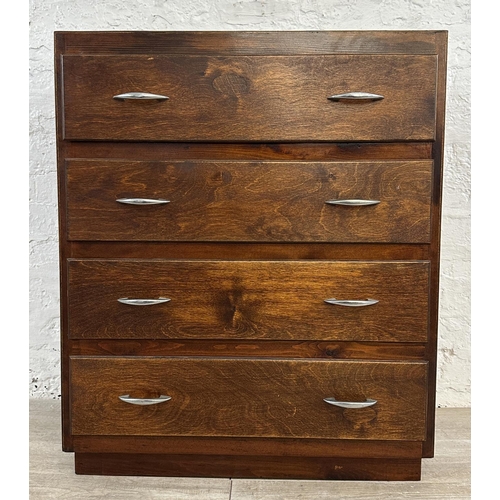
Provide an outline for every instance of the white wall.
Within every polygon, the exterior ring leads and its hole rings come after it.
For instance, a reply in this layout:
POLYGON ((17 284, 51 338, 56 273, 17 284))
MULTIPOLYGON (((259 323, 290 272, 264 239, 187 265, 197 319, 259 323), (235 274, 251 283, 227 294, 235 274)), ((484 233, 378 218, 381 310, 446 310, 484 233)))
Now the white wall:
POLYGON ((449 30, 449 54, 443 219, 442 224, 442 260, 438 389, 437 402, 439 406, 470 406, 470 40, 470 0, 461 0, 161 0, 30 0, 30 379, 30 396, 58 398, 60 393, 59 358, 59 298, 57 212, 53 73, 53 30, 359 30, 426 29, 449 30))

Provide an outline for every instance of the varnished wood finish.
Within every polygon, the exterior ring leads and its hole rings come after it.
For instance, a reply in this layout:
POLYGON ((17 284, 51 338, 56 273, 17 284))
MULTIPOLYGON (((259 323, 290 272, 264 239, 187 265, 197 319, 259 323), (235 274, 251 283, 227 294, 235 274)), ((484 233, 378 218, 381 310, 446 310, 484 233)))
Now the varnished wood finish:
POLYGON ((206 55, 302 55, 327 54, 438 54, 439 38, 445 33, 433 31, 313 31, 298 31, 279 31, 187 32, 183 31, 161 32, 156 31, 118 32, 106 32, 64 31, 56 33, 61 45, 61 53, 72 54, 191 54, 196 53, 206 55))
POLYGON ((68 213, 68 240, 217 241, 406 242, 414 243, 428 242, 430 233, 431 179, 432 161, 339 163, 245 162, 135 162, 91 160, 67 162, 68 213), (115 200, 124 198, 167 199, 169 204, 147 206, 125 205, 115 200), (381 203, 369 206, 331 206, 325 201, 345 199, 377 200, 381 203))
POLYGON ((148 242, 145 246, 144 242, 129 242, 125 245, 121 242, 88 242, 72 241, 67 244, 68 257, 85 258, 110 258, 189 259, 258 260, 365 260, 430 260, 429 244, 342 244, 320 243, 288 243, 284 245, 273 243, 203 242, 190 242, 189 246, 182 242, 148 242))
POLYGON ((67 290, 67 282, 66 261, 70 251, 67 240, 66 215, 65 207, 66 203, 66 183, 61 170, 66 158, 66 144, 62 135, 63 112, 60 102, 60 98, 62 90, 62 83, 60 77, 62 71, 60 54, 64 51, 65 42, 64 37, 54 35, 54 73, 55 79, 54 83, 56 104, 55 108, 57 170, 58 218, 59 265, 60 269, 59 275, 61 296, 60 303, 60 331, 61 395, 61 417, 62 439, 62 450, 67 451, 72 451, 72 439, 69 418, 70 412, 68 375, 69 371, 69 362, 67 333, 68 327, 67 320, 65 294, 67 290))
POLYGON ((428 405, 429 410, 427 435, 423 450, 423 457, 430 458, 434 456, 434 443, 435 437, 434 428, 436 401, 437 375, 437 355, 439 316, 440 267, 441 223, 444 150, 447 60, 447 54, 448 32, 438 32, 436 36, 437 49, 440 59, 437 76, 437 84, 438 96, 436 110, 436 139, 433 145, 433 156, 435 160, 433 175, 433 203, 431 215, 431 239, 430 250, 432 255, 431 262, 431 286, 429 292, 429 298, 432 305, 430 315, 429 341, 427 345, 427 358, 430 364, 429 400, 428 405))
MULTIPOLYGON (((439 252, 446 72, 446 31, 379 31, 305 32, 64 32, 55 33, 56 107, 61 273, 61 342, 63 450, 76 450, 75 471, 85 474, 198 476, 330 479, 417 480, 420 476, 420 457, 433 457, 439 282, 439 252), (356 263, 367 261, 426 261, 426 327, 412 328, 417 337, 390 338, 384 331, 364 341, 315 337, 313 330, 307 340, 294 337, 210 338, 164 338, 72 337, 68 299, 76 292, 69 280, 72 262, 139 259, 220 261, 222 267, 238 260, 297 263, 310 261, 356 263), (295 438, 170 436, 72 436, 71 424, 70 356, 109 359, 181 360, 188 356, 193 362, 228 357, 236 362, 329 363, 425 363, 427 375, 414 382, 423 390, 424 428, 418 441, 367 439, 348 440, 295 438), (231 175, 236 165, 294 164, 299 175, 311 174, 319 164, 430 165, 425 194, 426 216, 407 203, 398 222, 389 215, 374 222, 394 226, 380 240, 368 239, 321 239, 316 226, 297 223, 299 217, 290 210, 284 218, 276 207, 262 214, 281 228, 282 236, 252 241, 259 224, 229 210, 242 224, 232 231, 213 225, 198 242, 185 235, 168 241, 160 237, 130 240, 141 236, 112 222, 107 229, 123 232, 116 240, 90 239, 98 224, 87 215, 78 240, 69 240, 71 192, 66 178, 71 166, 96 163, 146 166, 153 174, 157 165, 191 165, 199 171, 202 164, 230 166, 231 175), (95 88, 113 90, 124 74, 91 74, 101 61, 118 61, 118 68, 133 76, 131 85, 152 80, 136 69, 153 64, 157 73, 179 59, 187 62, 178 75, 192 75, 193 88, 182 86, 177 76, 174 87, 183 90, 188 111, 181 114, 176 98, 157 106, 151 121, 144 118, 158 103, 110 101, 121 112, 107 114, 102 106, 73 99, 95 88), (363 76, 365 68, 350 71, 356 82, 383 82, 391 99, 369 103, 334 103, 324 98, 335 89, 321 93, 315 82, 335 85, 330 77, 369 60, 372 68, 381 60, 399 62, 385 72, 376 69, 363 76), (177 129, 159 112, 173 103, 177 129), (322 96, 314 105, 304 104, 298 88, 308 90, 308 96, 322 96), (68 67, 67 61, 92 61, 88 68, 68 67), (380 108, 388 109, 383 125, 372 112, 380 108), (69 119, 70 131, 79 140, 64 138, 65 119, 69 119), (401 227, 406 217, 415 217, 422 222, 401 227), (298 78, 290 82, 276 77, 298 72, 298 78), (143 61, 135 68, 125 68, 125 60, 143 61), (341 66, 326 68, 325 61, 346 62, 341 66), (213 96, 202 103, 188 96, 213 96), (197 68, 207 70, 206 76, 192 73, 197 68), (99 140, 84 140, 100 133, 99 140), (410 67, 424 69, 409 74, 410 67), (255 89, 265 92, 262 101, 255 89), (412 88, 410 101, 403 103, 412 88)), ((76 186, 91 197, 88 186, 105 174, 96 168, 76 186)), ((233 319, 242 307, 241 296, 232 295, 236 308, 225 307, 227 319, 233 319)), ((375 190, 382 177, 366 182, 372 170, 358 177, 363 185, 375 190)), ((79 318, 98 328, 90 306, 79 318)), ((93 194, 111 192, 112 178, 93 194)), ((282 187, 282 182, 272 197, 265 198, 270 206, 282 187)), ((221 194, 220 186, 210 192, 215 200, 221 194)), ((198 209, 201 220, 212 216, 198 209)), ((404 176, 405 186, 417 179, 404 176)), ((196 222, 185 219, 184 229, 196 222)))
POLYGON ((69 334, 71 338, 137 338, 264 339, 371 340, 418 342, 427 341, 429 262, 405 262, 241 261, 71 260, 69 264, 69 334), (332 298, 343 300, 379 300, 377 304, 361 307, 348 307, 329 304, 323 301, 332 298), (170 302, 146 306, 132 306, 118 302, 120 298, 150 299, 169 298, 170 302))
POLYGON ((417 55, 254 56, 227 57, 140 55, 86 56, 68 55, 63 57, 64 101, 64 137, 68 140, 203 141, 334 141, 434 140, 435 110, 436 56, 417 55), (360 91, 384 96, 383 100, 332 102, 327 97, 355 91, 360 91), (124 101, 113 99, 115 95, 138 91, 167 96, 168 101, 124 101))
POLYGON ((129 356, 133 355, 144 356, 219 356, 245 357, 254 356, 261 358, 271 357, 286 358, 366 359, 383 360, 420 360, 425 357, 426 343, 362 342, 295 341, 285 341, 269 340, 265 341, 233 340, 178 339, 172 340, 131 339, 123 340, 112 339, 88 340, 74 339, 71 343, 70 355, 116 355, 129 356))
POLYGON ((161 436, 115 436, 79 435, 74 437, 74 447, 76 452, 85 453, 122 453, 132 455, 139 453, 156 454, 164 454, 166 449, 171 454, 186 454, 240 456, 280 456, 284 457, 297 456, 307 457, 364 458, 368 455, 372 458, 387 459, 407 459, 421 456, 421 442, 415 441, 390 440, 390 441, 347 439, 267 438, 240 438, 236 441, 232 438, 219 437, 161 436))
POLYGON ((301 479, 403 481, 415 481, 421 479, 421 462, 419 458, 409 459, 376 459, 308 457, 280 457, 247 456, 232 457, 212 455, 208 461, 199 455, 156 455, 146 454, 130 455, 126 454, 84 453, 75 453, 75 470, 77 474, 104 475, 162 476, 221 477, 301 479))
POLYGON ((205 436, 260 437, 296 437, 333 439, 422 440, 425 432, 426 362, 322 361, 298 360, 267 360, 220 358, 140 358, 72 357, 71 361, 72 433, 77 435, 205 436), (125 403, 118 398, 125 394, 138 398, 154 398, 164 394, 172 397, 170 401, 145 407, 125 403), (331 396, 340 401, 363 401, 374 398, 378 403, 367 408, 345 409, 329 405, 322 400, 331 396))
POLYGON ((379 160, 385 161, 396 160, 419 160, 432 159, 432 142, 408 142, 362 143, 353 142, 325 143, 306 142, 298 143, 209 143, 129 142, 89 142, 73 141, 64 143, 68 158, 107 159, 116 159, 123 158, 140 161, 151 160, 155 161, 190 160, 260 160, 291 161, 295 160, 306 161, 356 161, 379 160))

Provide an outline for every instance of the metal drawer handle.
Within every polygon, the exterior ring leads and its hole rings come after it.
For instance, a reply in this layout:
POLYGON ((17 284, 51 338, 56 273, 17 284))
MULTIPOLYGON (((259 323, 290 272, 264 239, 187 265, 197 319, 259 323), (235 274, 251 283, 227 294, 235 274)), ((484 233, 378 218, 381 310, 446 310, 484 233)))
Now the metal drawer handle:
POLYGON ((162 403, 173 399, 169 396, 165 395, 161 395, 157 398, 132 398, 128 395, 123 395, 119 396, 120 400, 131 404, 144 406, 147 405, 152 405, 162 403))
POLYGON ((354 206, 367 206, 379 204, 381 202, 378 200, 352 199, 341 199, 339 200, 329 200, 325 201, 325 203, 331 205, 354 206))
POLYGON ((117 299, 118 301, 119 302, 127 305, 144 306, 159 304, 170 302, 172 300, 169 298, 163 298, 161 297, 157 299, 141 299, 121 298, 117 299))
POLYGON ((170 98, 167 96, 156 94, 141 92, 129 92, 113 96, 113 99, 124 101, 127 100, 153 100, 162 101, 167 100, 170 98))
POLYGON ((369 407, 375 405, 378 401, 371 399, 366 399, 366 401, 362 402, 338 401, 332 397, 330 398, 325 398, 322 400, 331 405, 337 406, 337 407, 353 409, 358 408, 364 408, 369 407))
POLYGON ((329 304, 350 307, 361 307, 373 305, 378 303, 379 301, 374 299, 358 300, 338 300, 334 298, 326 299, 323 301, 329 304))
POLYGON ((161 205, 170 203, 170 200, 162 199, 157 199, 137 198, 121 198, 115 200, 119 203, 131 205, 161 205))
POLYGON ((328 99, 336 102, 344 100, 362 100, 373 101, 380 100, 384 99, 384 96, 376 94, 363 92, 351 92, 329 96, 328 99))

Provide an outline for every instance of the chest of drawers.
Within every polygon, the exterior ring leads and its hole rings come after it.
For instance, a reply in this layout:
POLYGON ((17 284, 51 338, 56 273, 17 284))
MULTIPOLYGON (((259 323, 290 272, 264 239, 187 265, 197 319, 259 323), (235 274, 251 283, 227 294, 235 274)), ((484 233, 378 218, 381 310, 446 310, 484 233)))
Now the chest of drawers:
POLYGON ((297 32, 55 32, 56 102, 60 238, 62 409, 63 450, 75 452, 75 472, 86 474, 389 480, 419 480, 422 458, 433 456, 438 312, 439 254, 447 32, 297 32))

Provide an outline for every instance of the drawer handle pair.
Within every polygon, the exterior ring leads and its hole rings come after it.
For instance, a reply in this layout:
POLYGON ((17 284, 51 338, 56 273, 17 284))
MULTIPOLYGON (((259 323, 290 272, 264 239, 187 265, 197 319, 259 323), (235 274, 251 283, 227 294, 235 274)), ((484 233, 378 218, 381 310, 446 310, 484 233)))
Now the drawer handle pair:
MULTIPOLYGON (((120 396, 119 397, 120 400, 127 403, 142 406, 158 404, 171 400, 171 396, 165 395, 161 395, 157 398, 131 398, 129 394, 120 396)), ((337 401, 336 399, 331 397, 332 398, 324 398, 324 401, 328 404, 343 408, 353 409, 370 407, 377 403, 377 401, 372 399, 368 399, 364 402, 337 401)))
POLYGON ((128 305, 141 306, 146 306, 165 303, 172 301, 170 298, 165 298, 161 297, 157 299, 153 299, 121 298, 117 299, 120 303, 128 305))
POLYGON ((384 96, 376 94, 363 92, 351 92, 329 96, 328 99, 335 102, 344 101, 354 100, 375 101, 384 99, 384 96))
MULTIPOLYGON (((349 307, 361 307, 373 305, 378 303, 379 301, 374 299, 358 300, 338 300, 334 298, 329 299, 325 299, 324 302, 334 305, 349 307)), ((121 298, 117 299, 120 303, 128 305, 143 306, 153 305, 165 303, 172 301, 170 298, 165 298, 161 297, 157 299, 153 299, 121 298)))
MULTIPOLYGON (((170 200, 162 199, 134 198, 120 198, 115 200, 119 203, 130 205, 161 205, 170 203, 170 200)), ((350 199, 343 199, 339 200, 328 200, 324 203, 331 205, 354 206, 367 206, 379 204, 381 202, 378 200, 350 199)))
MULTIPOLYGON (((336 102, 346 100, 357 100, 374 101, 383 99, 384 96, 376 94, 361 92, 351 92, 329 96, 328 99, 336 102)), ((124 101, 127 100, 151 100, 164 101, 169 99, 169 97, 164 95, 142 92, 129 92, 121 94, 113 96, 113 99, 124 101)))
POLYGON ((148 405, 152 405, 162 403, 171 400, 171 396, 165 395, 161 395, 157 398, 131 398, 129 394, 125 395, 119 396, 119 399, 124 402, 131 404, 144 406, 148 405))
POLYGON ((164 101, 170 98, 167 96, 156 94, 141 92, 129 92, 113 96, 113 99, 122 101, 129 100, 151 100, 164 101))
MULTIPOLYGON (((361 307, 373 305, 378 303, 379 301, 374 299, 358 300, 338 300, 334 298, 326 299, 323 301, 329 304, 342 306, 349 307, 361 307)), ((172 300, 169 298, 165 298, 161 297, 157 299, 153 299, 121 298, 117 299, 120 303, 128 305, 141 306, 146 306, 160 304, 169 302, 172 300)))
POLYGON ((362 307, 374 305, 380 301, 374 299, 358 300, 338 300, 334 298, 330 299, 326 299, 323 301, 329 304, 347 307, 362 307))

